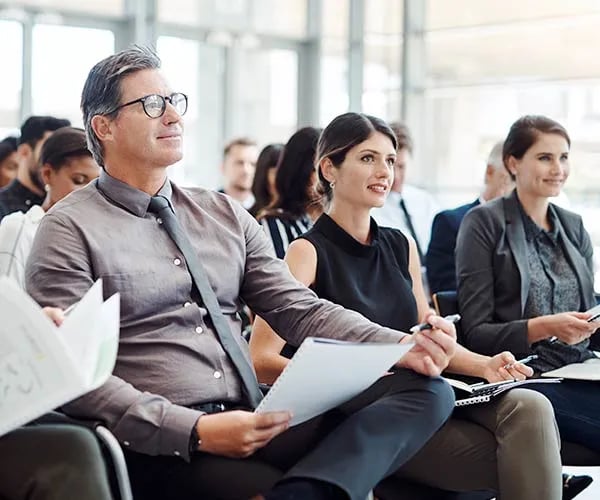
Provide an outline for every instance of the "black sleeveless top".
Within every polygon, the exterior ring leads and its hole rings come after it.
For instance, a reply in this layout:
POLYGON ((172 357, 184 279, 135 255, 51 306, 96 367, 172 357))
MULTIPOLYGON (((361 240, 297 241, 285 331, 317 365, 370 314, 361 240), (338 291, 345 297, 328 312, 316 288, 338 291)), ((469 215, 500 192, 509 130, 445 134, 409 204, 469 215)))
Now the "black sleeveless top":
MULTIPOLYGON (((370 320, 383 326, 407 332, 409 328, 418 322, 418 310, 412 290, 412 280, 408 269, 409 255, 409 246, 406 237, 396 229, 381 227, 371 217, 371 245, 364 245, 356 240, 339 226, 327 215, 323 214, 309 231, 300 236, 313 244, 317 254, 317 266, 315 280, 311 287, 318 296, 360 313, 370 320)), ((295 349, 285 346, 282 351, 283 355, 290 357, 295 349)))

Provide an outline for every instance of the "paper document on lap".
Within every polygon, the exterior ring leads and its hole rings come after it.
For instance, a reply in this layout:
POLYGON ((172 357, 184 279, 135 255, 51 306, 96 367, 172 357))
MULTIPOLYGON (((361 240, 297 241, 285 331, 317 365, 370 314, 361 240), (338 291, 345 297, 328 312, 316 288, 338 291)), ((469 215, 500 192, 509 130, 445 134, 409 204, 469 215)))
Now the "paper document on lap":
POLYGON ((308 337, 302 344, 294 356, 256 410, 256 412, 279 411, 290 411, 292 415, 291 425, 296 425, 323 413, 349 400, 366 389, 387 372, 415 344, 365 343, 350 342, 308 337))
POLYGON ((580 363, 569 364, 557 369, 542 374, 543 377, 561 377, 567 379, 583 380, 596 381, 600 381, 600 358, 593 358, 580 363))
POLYGON ((0 281, 0 390, 0 436, 102 385, 112 373, 118 348, 119 330, 119 298, 117 294, 103 303, 101 281, 95 284, 76 306, 60 328, 56 327, 35 302, 14 281, 3 277, 0 281))

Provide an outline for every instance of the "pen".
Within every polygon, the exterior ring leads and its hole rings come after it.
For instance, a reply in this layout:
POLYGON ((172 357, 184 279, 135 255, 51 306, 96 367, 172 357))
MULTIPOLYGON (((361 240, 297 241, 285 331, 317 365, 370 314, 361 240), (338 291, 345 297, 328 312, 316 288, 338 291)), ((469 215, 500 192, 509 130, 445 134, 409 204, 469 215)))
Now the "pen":
POLYGON ((504 367, 505 369, 509 368, 513 366, 517 363, 526 364, 531 361, 538 359, 539 356, 535 354, 526 357, 522 359, 518 360, 513 363, 506 364, 504 367))
MULTIPOLYGON (((427 323, 421 323, 410 328, 409 332, 414 333, 419 332, 425 330, 431 329, 433 328, 431 324, 427 323)), ((453 323, 457 323, 461 318, 459 314, 452 314, 454 315, 445 316, 444 319, 453 323)))

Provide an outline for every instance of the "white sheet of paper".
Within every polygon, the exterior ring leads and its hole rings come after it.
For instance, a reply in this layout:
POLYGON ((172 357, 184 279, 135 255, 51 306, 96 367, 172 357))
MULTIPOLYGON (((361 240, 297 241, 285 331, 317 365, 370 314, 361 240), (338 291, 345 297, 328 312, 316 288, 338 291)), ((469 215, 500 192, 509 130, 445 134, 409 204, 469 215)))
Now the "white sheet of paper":
POLYGON ((542 374, 543 377, 559 377, 567 379, 585 380, 594 381, 600 381, 600 359, 594 358, 581 363, 568 364, 562 367, 542 374))
POLYGON ((86 295, 75 309, 73 315, 81 305, 86 317, 86 328, 77 330, 82 325, 79 319, 73 320, 65 331, 55 326, 46 316, 38 305, 11 279, 2 277, 0 281, 0 379, 0 436, 79 396, 100 385, 108 378, 114 366, 118 345, 119 323, 118 295, 103 304, 101 284, 91 289, 91 300, 86 295), (75 336, 78 331, 83 340, 75 336), (70 347, 72 342, 75 350, 70 347))
POLYGON ((299 424, 331 409, 347 401, 369 387, 412 348, 414 344, 364 343, 347 342, 308 337, 302 344, 292 359, 258 407, 255 412, 282 411, 290 411, 292 415, 291 425, 299 424))

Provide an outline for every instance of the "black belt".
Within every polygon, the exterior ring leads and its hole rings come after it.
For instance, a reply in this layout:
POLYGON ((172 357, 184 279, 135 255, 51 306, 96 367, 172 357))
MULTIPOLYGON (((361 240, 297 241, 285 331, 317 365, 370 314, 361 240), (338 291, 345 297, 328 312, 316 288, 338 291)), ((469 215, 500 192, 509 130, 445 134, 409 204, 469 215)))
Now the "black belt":
POLYGON ((212 402, 208 403, 204 403, 195 405, 190 405, 189 408, 209 414, 218 413, 235 409, 240 409, 241 405, 236 403, 224 402, 212 402))

